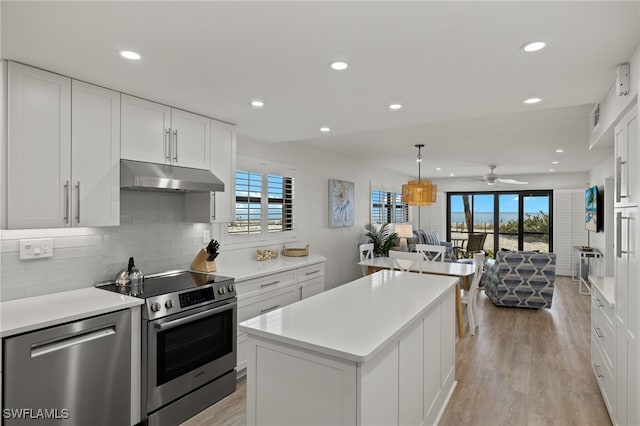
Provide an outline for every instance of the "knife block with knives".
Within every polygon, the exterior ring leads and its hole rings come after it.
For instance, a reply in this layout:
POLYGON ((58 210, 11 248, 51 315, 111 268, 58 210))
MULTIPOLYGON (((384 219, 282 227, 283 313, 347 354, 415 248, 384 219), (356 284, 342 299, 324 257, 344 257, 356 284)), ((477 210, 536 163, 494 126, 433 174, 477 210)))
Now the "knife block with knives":
POLYGON ((214 240, 211 240, 206 249, 201 249, 196 256, 192 262, 191 266, 192 270, 200 272, 215 272, 217 269, 215 262, 215 258, 218 256, 219 252, 218 253, 219 246, 218 242, 214 240))

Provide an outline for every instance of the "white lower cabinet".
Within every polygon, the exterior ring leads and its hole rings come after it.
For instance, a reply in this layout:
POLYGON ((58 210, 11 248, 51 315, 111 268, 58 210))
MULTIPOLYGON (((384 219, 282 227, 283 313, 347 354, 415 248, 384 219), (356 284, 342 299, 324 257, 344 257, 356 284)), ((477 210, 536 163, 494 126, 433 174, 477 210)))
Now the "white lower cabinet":
MULTIPOLYGON (((324 291, 324 262, 275 273, 267 274, 247 280, 240 280, 235 282, 238 296, 238 312, 237 319, 239 323, 248 319, 279 308, 324 291)), ((239 376, 245 374, 247 359, 247 335, 237 330, 237 370, 239 376)))
POLYGON ((615 419, 616 407, 616 367, 617 363, 616 352, 616 335, 615 326, 613 321, 614 317, 613 307, 608 302, 595 285, 592 285, 591 322, 591 342, 592 368, 601 391, 606 406, 609 412, 611 419, 615 419))

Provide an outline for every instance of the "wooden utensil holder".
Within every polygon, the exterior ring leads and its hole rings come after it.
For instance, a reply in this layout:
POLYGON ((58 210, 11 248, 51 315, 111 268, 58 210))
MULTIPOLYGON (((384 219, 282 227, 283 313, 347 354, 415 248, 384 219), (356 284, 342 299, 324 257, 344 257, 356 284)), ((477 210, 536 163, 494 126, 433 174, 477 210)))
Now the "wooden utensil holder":
POLYGON ((200 272, 215 272, 217 269, 215 261, 207 261, 208 255, 204 249, 201 249, 197 255, 194 259, 191 265, 192 270, 200 272))

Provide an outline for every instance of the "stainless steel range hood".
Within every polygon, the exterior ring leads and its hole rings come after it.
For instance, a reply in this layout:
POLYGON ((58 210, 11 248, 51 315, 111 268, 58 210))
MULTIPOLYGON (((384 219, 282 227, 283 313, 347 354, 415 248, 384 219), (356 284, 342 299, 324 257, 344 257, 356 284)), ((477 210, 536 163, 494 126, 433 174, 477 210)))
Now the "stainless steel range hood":
POLYGON ((224 183, 211 172, 206 170, 129 160, 121 160, 120 169, 120 188, 125 189, 152 190, 169 191, 202 192, 220 192, 224 191, 224 183))

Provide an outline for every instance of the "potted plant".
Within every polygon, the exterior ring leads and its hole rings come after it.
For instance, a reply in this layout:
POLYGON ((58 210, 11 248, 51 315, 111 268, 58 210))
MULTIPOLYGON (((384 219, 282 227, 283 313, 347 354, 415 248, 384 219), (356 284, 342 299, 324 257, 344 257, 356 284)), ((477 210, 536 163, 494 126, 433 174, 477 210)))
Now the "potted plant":
POLYGON ((387 256, 390 249, 395 245, 395 241, 397 238, 397 233, 393 232, 393 224, 389 223, 383 224, 379 229, 373 224, 369 223, 364 226, 367 231, 365 235, 369 238, 369 242, 374 244, 374 256, 378 257, 383 256, 387 256))

